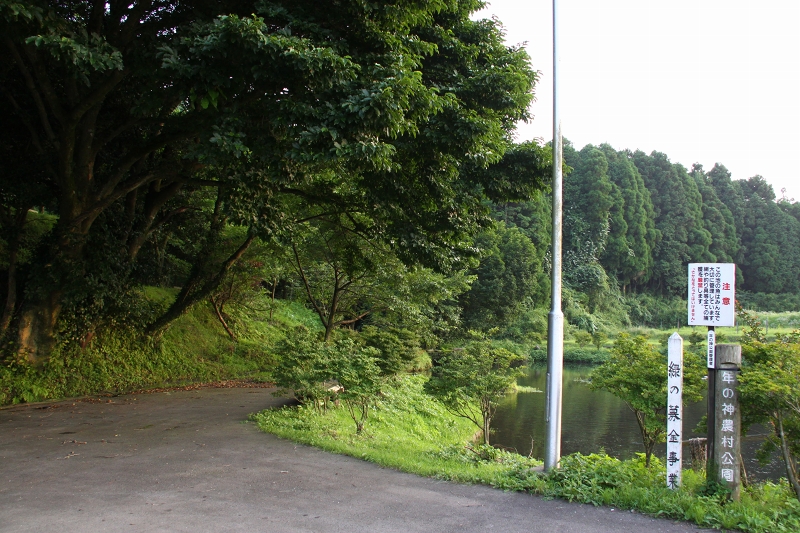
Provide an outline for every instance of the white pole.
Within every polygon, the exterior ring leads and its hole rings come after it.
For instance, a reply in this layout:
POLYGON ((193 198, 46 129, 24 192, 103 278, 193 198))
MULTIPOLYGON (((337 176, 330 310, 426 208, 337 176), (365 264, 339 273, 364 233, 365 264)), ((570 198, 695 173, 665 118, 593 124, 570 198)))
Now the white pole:
POLYGON ((557 0, 553 0, 553 136, 552 227, 551 310, 548 316, 548 357, 546 413, 546 445, 544 463, 544 470, 548 471, 557 467, 560 460, 563 370, 563 340, 564 318, 561 306, 562 296, 561 272, 562 268, 562 172, 563 144, 558 99, 558 77, 557 0))
POLYGON ((668 338, 668 354, 667 375, 668 379, 667 408, 667 455, 666 482, 668 488, 675 490, 681 485, 682 465, 682 444, 683 428, 682 424, 683 410, 682 396, 683 386, 683 341, 679 334, 676 332, 668 338))

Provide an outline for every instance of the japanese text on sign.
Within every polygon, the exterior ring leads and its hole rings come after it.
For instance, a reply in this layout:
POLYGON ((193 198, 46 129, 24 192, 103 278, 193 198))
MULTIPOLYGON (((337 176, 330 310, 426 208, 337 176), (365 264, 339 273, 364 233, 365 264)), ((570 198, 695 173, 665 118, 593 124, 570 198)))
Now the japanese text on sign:
POLYGON ((715 354, 716 338, 716 334, 713 329, 709 329, 707 336, 707 368, 711 369, 715 368, 716 362, 715 354))
POLYGON ((688 325, 725 326, 733 326, 735 314, 735 265, 731 263, 693 263, 689 265, 688 288, 688 325))
POLYGON ((683 342, 679 334, 675 333, 668 340, 668 358, 666 371, 667 375, 668 392, 667 399, 667 486, 671 489, 675 489, 681 485, 682 454, 682 419, 683 355, 683 342))
POLYGON ((739 468, 739 445, 738 441, 740 433, 739 426, 740 414, 738 410, 738 400, 736 392, 737 384, 737 371, 718 369, 717 384, 718 392, 715 417, 717 421, 716 443, 715 447, 718 459, 716 466, 719 470, 719 480, 730 483, 736 483, 736 473, 739 468))

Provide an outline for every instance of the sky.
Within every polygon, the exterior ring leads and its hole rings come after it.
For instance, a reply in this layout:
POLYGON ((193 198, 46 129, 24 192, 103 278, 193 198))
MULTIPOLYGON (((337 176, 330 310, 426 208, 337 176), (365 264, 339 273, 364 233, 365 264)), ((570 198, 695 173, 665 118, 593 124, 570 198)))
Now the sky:
MULTIPOLYGON (((578 150, 587 144, 608 143, 616 149, 659 151, 690 169, 693 163, 701 163, 707 172, 718 162, 726 166, 735 180, 761 175, 772 185, 777 197, 785 196, 800 201, 800 0, 557 0, 559 17, 559 101, 563 134, 578 150)), ((526 45, 534 69, 541 73, 532 110, 535 119, 530 124, 519 124, 519 140, 552 138, 553 77, 552 40, 552 0, 489 0, 489 6, 477 16, 496 16, 504 26, 508 45, 526 45)))

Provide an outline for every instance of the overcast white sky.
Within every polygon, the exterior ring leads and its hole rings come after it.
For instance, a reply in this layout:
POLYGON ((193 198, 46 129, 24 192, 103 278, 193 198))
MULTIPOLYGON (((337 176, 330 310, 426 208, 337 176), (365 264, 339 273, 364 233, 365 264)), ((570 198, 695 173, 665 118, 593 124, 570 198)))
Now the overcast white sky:
MULTIPOLYGON (((800 0, 558 0, 560 41, 560 103, 564 135, 579 149, 586 144, 610 143, 616 149, 658 150, 688 168, 697 161, 709 171, 717 161, 725 165, 737 180, 759 174, 772 184, 778 198, 785 187, 787 196, 800 202, 800 0)), ((492 0, 482 16, 496 15, 504 24, 508 44, 526 43, 534 68, 542 72, 533 107, 534 122, 520 125, 520 140, 538 137, 549 141, 552 137, 552 0, 492 0)))

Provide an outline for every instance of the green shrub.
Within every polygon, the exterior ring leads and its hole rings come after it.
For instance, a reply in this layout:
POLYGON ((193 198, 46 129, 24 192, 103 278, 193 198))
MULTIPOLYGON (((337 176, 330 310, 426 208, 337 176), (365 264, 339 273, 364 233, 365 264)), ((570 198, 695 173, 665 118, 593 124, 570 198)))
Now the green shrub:
POLYGON ((573 334, 573 338, 580 348, 584 348, 586 346, 592 343, 592 334, 585 331, 578 331, 573 334))
POLYGON ((380 328, 373 326, 366 326, 361 330, 359 337, 368 346, 374 348, 378 351, 377 362, 382 374, 386 376, 396 375, 401 372, 415 370, 426 363, 420 360, 420 339, 413 331, 402 328, 380 328))
POLYGON ((472 341, 462 349, 442 353, 434 359, 430 380, 425 384, 425 389, 443 403, 452 414, 472 421, 482 433, 484 445, 490 443, 491 423, 499 401, 503 397, 511 390, 518 377, 524 375, 525 358, 506 349, 493 346, 490 341, 472 341))

